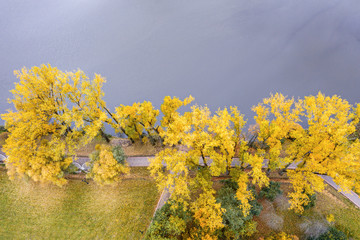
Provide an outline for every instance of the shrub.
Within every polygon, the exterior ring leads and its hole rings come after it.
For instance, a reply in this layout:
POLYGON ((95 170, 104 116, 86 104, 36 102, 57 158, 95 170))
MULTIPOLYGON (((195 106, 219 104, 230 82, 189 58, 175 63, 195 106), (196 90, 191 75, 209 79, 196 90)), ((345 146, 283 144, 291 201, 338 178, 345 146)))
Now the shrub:
POLYGON ((354 237, 354 235, 352 231, 350 229, 343 225, 338 225, 336 224, 335 226, 337 230, 339 230, 343 232, 346 236, 350 238, 350 237, 354 237))
POLYGON ((315 239, 328 231, 328 223, 324 220, 326 219, 305 219, 305 221, 300 224, 300 228, 303 232, 307 238, 314 239, 315 239))
POLYGON ((122 147, 120 146, 115 146, 112 148, 112 152, 115 159, 119 164, 124 164, 126 160, 126 156, 122 147))
MULTIPOLYGON (((236 191, 238 187, 237 183, 233 181, 229 180, 223 181, 224 185, 219 191, 218 194, 217 201, 221 203, 221 207, 226 210, 223 214, 223 222, 225 227, 219 231, 218 235, 220 239, 238 239, 242 236, 250 236, 256 232, 256 222, 252 221, 253 215, 259 215, 263 207, 255 200, 250 201, 251 206, 250 215, 244 216, 242 211, 240 207, 241 203, 235 196, 236 191)), ((249 186, 249 187, 253 192, 255 196, 255 191, 253 187, 249 186)))
POLYGON ((305 205, 303 205, 305 211, 306 210, 307 210, 315 206, 317 197, 316 198, 316 194, 311 194, 313 195, 307 194, 308 198, 309 198, 309 202, 305 205))
POLYGON ((64 170, 64 173, 70 174, 74 174, 77 173, 78 169, 79 171, 78 167, 76 167, 72 162, 68 167, 68 168, 64 170))
POLYGON ((0 133, 7 132, 9 131, 2 125, 0 125, 0 133))
POLYGON ((183 235, 189 227, 189 225, 192 221, 191 213, 187 210, 184 210, 183 205, 174 201, 170 199, 170 200, 166 202, 164 206, 156 212, 152 222, 147 232, 146 231, 145 239, 149 240, 158 239, 158 240, 163 239, 181 239, 183 235))
POLYGON ((282 194, 282 191, 280 189, 280 183, 278 182, 270 181, 270 183, 268 187, 263 187, 259 193, 260 197, 264 197, 271 201, 275 201, 273 200, 280 194, 282 194))
MULTIPOLYGON (((222 215, 223 228, 215 230, 215 235, 220 239, 240 239, 240 237, 251 236, 256 232, 257 223, 252 220, 254 215, 259 215, 262 209, 262 207, 255 199, 250 201, 251 208, 250 213, 245 217, 241 208, 240 209, 241 203, 236 197, 236 191, 238 187, 237 183, 231 180, 222 181, 224 185, 218 192, 216 200, 225 211, 222 215)), ((189 210, 185 210, 182 204, 178 203, 173 200, 169 200, 161 209, 157 211, 149 228, 145 236, 145 239, 187 239, 190 237, 199 237, 196 232, 196 229, 201 228, 193 216, 194 213, 189 210)), ((255 188, 249 185, 249 189, 256 195, 255 188)), ((202 237, 209 237, 209 234, 202 237)))
POLYGON ((265 238, 261 238, 258 240, 299 240, 299 239, 296 235, 288 234, 284 232, 280 232, 278 233, 273 233, 273 234, 269 236, 264 239, 265 238))
POLYGON ((346 240, 348 239, 345 233, 341 231, 334 227, 330 227, 328 231, 325 233, 316 238, 308 238, 308 240, 346 240))

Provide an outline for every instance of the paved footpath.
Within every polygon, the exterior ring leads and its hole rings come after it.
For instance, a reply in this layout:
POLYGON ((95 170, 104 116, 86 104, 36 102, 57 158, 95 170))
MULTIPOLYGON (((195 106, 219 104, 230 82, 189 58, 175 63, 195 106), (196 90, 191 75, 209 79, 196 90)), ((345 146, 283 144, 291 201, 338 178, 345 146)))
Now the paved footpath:
MULTIPOLYGON (((148 166, 150 162, 150 158, 153 158, 153 156, 149 156, 151 157, 128 157, 127 160, 130 166, 148 166)), ((356 206, 360 209, 360 198, 357 194, 352 191, 348 193, 340 191, 341 194, 343 195, 352 202, 356 206)), ((336 184, 330 176, 320 175, 324 180, 325 182, 326 183, 338 191, 339 191, 340 187, 336 184)), ((166 192, 161 195, 166 199, 160 199, 158 204, 160 208, 170 196, 169 192, 164 191, 166 192)), ((234 166, 238 160, 239 159, 234 159, 232 166, 234 166)), ((267 165, 267 161, 265 160, 264 159, 264 163, 265 167, 267 165)))
MULTIPOLYGON (((138 157, 127 157, 127 160, 126 160, 130 166, 136 167, 137 166, 141 166, 145 167, 149 166, 150 162, 150 159, 154 157, 155 156, 142 156, 138 157)), ((76 161, 78 163, 81 165, 91 160, 87 157, 78 157, 76 161)))
POLYGON ((0 162, 3 162, 6 158, 6 156, 4 152, 3 153, 1 149, 0 151, 0 162))
POLYGON ((154 156, 150 156, 148 157, 144 156, 142 157, 129 157, 128 156, 127 161, 129 165, 134 167, 139 166, 149 166, 151 159, 155 157, 154 156))
MULTIPOLYGON (((340 192, 340 193, 350 200, 353 203, 359 208, 360 208, 360 198, 357 194, 352 191, 348 192, 348 193, 341 191, 340 192)), ((330 176, 322 175, 320 175, 324 180, 327 184, 331 186, 339 192, 340 186, 336 184, 330 176)))
POLYGON ((6 156, 4 152, 0 149, 0 162, 5 160, 6 156))
MULTIPOLYGON (((145 167, 149 166, 150 162, 151 161, 149 160, 155 156, 140 156, 138 157, 128 157, 127 160, 128 164, 133 167, 145 167)), ((346 193, 341 191, 339 192, 343 195, 353 203, 359 208, 360 208, 360 198, 357 194, 352 191, 348 193, 346 193)), ((331 177, 324 175, 320 175, 324 180, 327 184, 334 188, 334 189, 339 190, 340 188, 333 180, 331 177)), ((158 208, 161 208, 166 201, 170 196, 171 195, 167 192, 169 191, 164 191, 160 200, 159 199, 158 208)), ((84 164, 90 160, 88 157, 78 157, 76 161, 79 165, 85 167, 85 165, 84 164)), ((233 167, 238 162, 238 159, 235 158, 232 164, 233 167)), ((0 149, 0 156, 5 155, 0 149)), ((264 166, 268 165, 266 160, 264 160, 264 161, 264 166)), ((295 164, 294 166, 290 166, 291 169, 296 168, 295 164)), ((211 161, 210 159, 209 164, 211 161)), ((201 160, 200 165, 202 162, 201 160)))

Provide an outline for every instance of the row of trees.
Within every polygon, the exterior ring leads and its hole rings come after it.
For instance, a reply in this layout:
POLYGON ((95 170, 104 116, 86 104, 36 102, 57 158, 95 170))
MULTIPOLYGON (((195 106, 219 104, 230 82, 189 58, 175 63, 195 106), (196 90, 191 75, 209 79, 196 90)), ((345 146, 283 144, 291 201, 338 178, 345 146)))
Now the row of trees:
MULTIPOLYGON (((360 193, 360 144, 355 134, 360 115, 360 106, 353 106, 336 95, 331 97, 319 93, 317 96, 309 96, 297 100, 278 94, 272 95, 253 108, 257 129, 250 143, 243 137, 246 120, 236 107, 220 109, 213 115, 207 107, 192 105, 190 111, 181 113, 178 108, 190 104, 194 99, 190 96, 183 101, 175 97, 165 97, 159 111, 150 102, 136 103, 130 106, 119 105, 113 113, 106 106, 102 89, 105 80, 98 74, 91 81, 82 71, 70 72, 63 72, 48 65, 30 68, 14 72, 20 80, 12 91, 14 97, 9 101, 14 104, 16 111, 10 111, 2 116, 10 133, 3 150, 8 156, 6 163, 10 177, 27 175, 35 180, 63 185, 67 182, 63 177, 64 171, 70 164, 77 148, 89 142, 99 133, 106 138, 103 129, 105 123, 111 125, 116 131, 124 134, 133 141, 144 141, 159 142, 165 146, 150 164, 150 172, 156 179, 160 189, 168 188, 172 194, 172 200, 186 211, 190 211, 201 229, 196 233, 199 238, 210 238, 220 229, 224 227, 222 217, 225 211, 216 199, 212 178, 221 175, 230 176, 233 181, 237 183, 236 194, 243 215, 247 216, 251 209, 251 202, 254 198, 253 191, 248 187, 250 183, 259 187, 267 187, 269 183, 269 172, 274 171, 288 174, 294 190, 290 195, 291 201, 291 208, 300 213, 309 201, 309 196, 324 189, 324 184, 319 174, 331 176, 344 190, 353 189, 360 193), (176 147, 180 145, 186 146, 188 150, 184 151, 176 147), (163 116, 160 122, 156 121, 161 111, 163 116), (296 164, 296 169, 288 169, 296 164), (269 159, 265 166, 264 159, 269 159)), ((110 183, 119 179, 116 175, 126 172, 126 167, 118 167, 122 162, 116 159, 116 150, 104 146, 99 148, 92 165, 98 169, 92 172, 92 176, 99 181, 110 183), (107 166, 112 166, 111 174, 105 174, 107 166)))
POLYGON ((215 236, 218 230, 224 228, 222 217, 224 211, 216 200, 212 177, 230 173, 231 178, 238 184, 236 198, 242 203, 238 206, 242 209, 244 217, 248 215, 251 209, 250 201, 255 198, 248 184, 256 185, 261 188, 269 185, 269 171, 278 171, 281 175, 286 171, 294 190, 289 196, 291 201, 291 209, 301 214, 310 201, 309 196, 324 190, 324 183, 319 174, 331 176, 345 191, 352 189, 360 192, 360 147, 359 140, 349 140, 349 136, 354 133, 360 111, 359 105, 355 109, 346 101, 337 96, 327 97, 320 93, 316 96, 309 96, 299 100, 289 99, 280 94, 273 95, 253 108, 258 129, 257 134, 257 149, 250 151, 247 142, 240 137, 245 122, 236 108, 218 110, 213 116, 207 107, 192 106, 191 112, 186 112, 182 115, 178 114, 168 128, 161 133, 166 145, 173 146, 180 143, 185 145, 190 149, 186 152, 175 149, 166 149, 160 152, 150 164, 151 173, 156 178, 161 189, 168 188, 172 194, 172 199, 191 210, 195 219, 201 227, 200 236, 206 238, 215 236), (168 172, 161 171, 164 164, 168 167, 168 172), (238 162, 234 165, 233 157, 238 157, 238 162), (264 166, 264 159, 268 159, 267 166, 264 166), (288 169, 291 165, 297 168, 288 169))
MULTIPOLYGON (((49 65, 44 65, 28 69, 24 68, 20 71, 14 71, 19 81, 15 85, 15 89, 11 90, 13 97, 10 101, 16 109, 0 116, 6 121, 6 128, 10 133, 3 150, 8 156, 6 164, 10 177, 27 175, 36 181, 51 182, 61 186, 66 183, 64 172, 72 162, 77 149, 83 145, 87 144, 99 134, 109 142, 109 138, 103 131, 105 122, 113 127, 116 132, 123 133, 134 142, 138 140, 156 142, 161 140, 159 134, 163 127, 170 123, 172 115, 183 102, 176 98, 165 98, 164 102, 161 107, 163 113, 162 126, 156 126, 159 110, 154 109, 151 102, 135 103, 131 106, 120 105, 113 113, 108 109, 103 99, 104 93, 102 89, 105 79, 99 75, 90 80, 82 71, 70 72, 63 72, 49 65)), ((104 147, 100 147, 100 151, 109 151, 104 147)), ((114 156, 107 155, 110 159, 114 162, 114 156)), ((117 172, 121 174, 122 170, 117 172)))

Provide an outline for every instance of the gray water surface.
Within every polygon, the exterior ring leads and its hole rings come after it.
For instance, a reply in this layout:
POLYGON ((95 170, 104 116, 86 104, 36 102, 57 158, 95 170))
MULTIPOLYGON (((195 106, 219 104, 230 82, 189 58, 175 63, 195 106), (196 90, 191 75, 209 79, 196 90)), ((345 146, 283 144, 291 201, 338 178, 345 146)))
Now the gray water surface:
POLYGON ((12 70, 48 63, 63 70, 73 70, 80 68, 90 75, 95 72, 107 77, 107 82, 104 88, 106 101, 111 109, 120 104, 131 104, 136 101, 151 100, 158 108, 164 96, 173 95, 183 98, 191 93, 199 105, 207 104, 212 110, 235 104, 248 118, 252 117, 251 107, 271 93, 279 92, 294 97, 315 94, 320 91, 330 95, 337 94, 353 103, 359 102, 360 72, 360 4, 358 0, 198 0, 191 1, 177 0, 123 0, 119 1, 93 0, 17 1, 1 1, 0 6, 0 113, 11 107, 6 101, 15 80, 12 70))

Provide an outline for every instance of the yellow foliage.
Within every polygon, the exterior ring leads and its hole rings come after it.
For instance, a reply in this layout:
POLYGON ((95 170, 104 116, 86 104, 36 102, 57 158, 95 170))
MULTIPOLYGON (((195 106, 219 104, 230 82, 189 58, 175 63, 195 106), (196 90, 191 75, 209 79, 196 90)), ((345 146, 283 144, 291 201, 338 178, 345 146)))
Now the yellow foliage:
POLYGON ((331 223, 335 222, 335 218, 333 214, 330 214, 326 216, 327 221, 330 223, 331 223))
POLYGON ((359 140, 349 141, 348 136, 355 131, 355 126, 358 121, 359 107, 354 108, 346 101, 335 95, 331 97, 326 96, 319 92, 317 96, 308 96, 295 102, 294 99, 288 99, 280 94, 272 95, 270 98, 264 99, 263 103, 253 108, 256 113, 255 119, 259 127, 259 140, 263 142, 268 148, 264 155, 264 150, 258 151, 258 155, 269 159, 269 167, 271 170, 278 169, 285 169, 292 163, 296 164, 297 169, 293 171, 287 171, 294 188, 294 192, 290 193, 291 201, 291 208, 300 214, 303 210, 303 205, 309 201, 307 194, 312 194, 316 191, 322 191, 324 188, 323 180, 316 174, 324 174, 332 177, 336 183, 340 185, 342 189, 346 191, 359 186, 360 178, 360 145, 359 140), (285 157, 280 155, 282 148, 282 141, 285 139, 290 139, 287 145, 285 157), (305 119, 308 129, 303 129, 298 123, 305 119))
POLYGON ((260 188, 264 186, 267 187, 269 184, 269 179, 265 172, 262 170, 263 166, 264 158, 258 155, 251 155, 249 154, 246 162, 252 166, 251 173, 250 171, 250 175, 253 179, 252 182, 255 186, 256 183, 260 188))
POLYGON ((240 172, 235 178, 236 182, 237 182, 239 187, 237 191, 236 192, 236 198, 241 202, 241 206, 239 206, 242 210, 243 211, 243 215, 246 216, 249 214, 251 207, 249 200, 250 201, 254 199, 254 197, 251 191, 249 190, 248 189, 248 184, 249 180, 248 179, 248 175, 244 172, 240 172))
POLYGON ((169 124, 173 122, 173 120, 178 118, 179 117, 179 113, 177 111, 181 106, 185 106, 191 103, 194 99, 191 95, 190 96, 182 101, 178 98, 176 97, 170 98, 172 97, 168 96, 165 97, 161 106, 161 111, 164 115, 161 121, 161 124, 163 128, 167 128, 169 124))
POLYGON ((191 206, 191 209, 194 214, 195 219, 201 228, 202 234, 207 236, 207 234, 212 235, 216 230, 224 227, 222 220, 222 214, 226 209, 222 209, 220 203, 216 203, 216 200, 213 194, 215 190, 210 190, 201 194, 191 206))
POLYGON ((278 233, 264 239, 265 238, 259 238, 259 240, 299 240, 299 239, 296 235, 288 234, 284 232, 279 232, 281 233, 278 233))
MULTIPOLYGON (((164 115, 162 122, 163 129, 161 133, 165 145, 172 146, 180 144, 186 146, 189 150, 185 152, 172 148, 167 148, 156 155, 149 165, 151 173, 156 179, 160 189, 168 188, 174 200, 184 203, 184 207, 190 207, 199 226, 199 229, 193 229, 191 232, 193 239, 216 239, 214 232, 223 227, 222 220, 222 214, 224 211, 215 200, 211 177, 218 176, 227 172, 230 168, 235 152, 236 144, 242 152, 246 151, 245 142, 240 139, 242 127, 246 124, 236 107, 231 107, 229 112, 226 108, 222 110, 220 108, 213 116, 207 107, 192 106, 190 111, 182 115, 176 110, 181 106, 185 105, 191 101, 191 97, 183 101, 176 98, 166 97, 161 108, 164 115), (163 169, 165 165, 167 170, 163 169)), ((242 198, 245 204, 247 203, 246 198, 251 196, 247 195, 242 198)))
POLYGON ((112 124, 116 131, 125 133, 128 137, 134 141, 141 139, 143 143, 144 142, 148 142, 149 138, 158 136, 159 132, 158 127, 154 127, 157 121, 157 117, 159 114, 159 110, 154 109, 152 103, 147 101, 142 102, 144 103, 135 103, 131 106, 120 105, 120 106, 116 108, 116 112, 113 116, 116 120, 116 124, 112 124), (144 130, 147 134, 147 136, 144 136, 144 130))
POLYGON ((110 146, 106 145, 99 145, 97 148, 98 150, 90 156, 92 161, 92 165, 90 171, 87 176, 94 179, 94 181, 101 185, 106 184, 112 184, 120 181, 122 176, 130 172, 130 168, 126 164, 122 164, 118 163, 114 157, 110 146))
POLYGON ((67 182, 63 178, 63 172, 72 162, 71 156, 80 145, 86 143, 96 136, 103 125, 106 116, 99 107, 105 104, 102 99, 103 93, 101 89, 104 79, 97 74, 91 82, 82 71, 70 72, 65 73, 48 65, 43 65, 29 69, 24 68, 20 71, 14 71, 20 82, 14 84, 16 89, 10 90, 14 98, 8 101, 13 104, 16 110, 0 115, 4 119, 10 135, 3 147, 4 152, 9 156, 5 164, 9 170, 8 173, 12 178, 16 175, 22 176, 27 175, 36 181, 51 182, 58 185, 62 185, 67 182))
MULTIPOLYGON (((181 115, 177 112, 171 111, 178 108, 184 103, 177 99, 165 98, 164 102, 172 102, 169 113, 163 123, 164 130, 161 134, 164 139, 164 144, 171 146, 176 145, 180 142, 183 145, 188 147, 189 151, 185 153, 174 149, 166 149, 158 154, 150 164, 150 168, 153 175, 157 178, 160 188, 168 187, 179 192, 185 192, 178 189, 179 188, 183 189, 188 185, 194 185, 195 178, 190 179, 189 170, 195 171, 199 173, 203 166, 207 168, 212 176, 218 176, 226 171, 230 166, 235 153, 235 144, 241 140, 235 137, 241 134, 239 127, 244 125, 244 122, 234 107, 231 114, 226 109, 220 110, 213 117, 207 107, 192 106, 191 111, 181 115), (184 182, 182 186, 173 186, 175 181, 184 182), (163 172, 163 165, 166 165, 170 173, 163 172), (236 123, 237 125, 237 134, 234 129, 236 123), (211 163, 207 160, 211 159, 211 163)), ((188 192, 184 195, 188 199, 188 192)), ((165 108, 164 104, 161 108, 165 108)))

